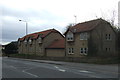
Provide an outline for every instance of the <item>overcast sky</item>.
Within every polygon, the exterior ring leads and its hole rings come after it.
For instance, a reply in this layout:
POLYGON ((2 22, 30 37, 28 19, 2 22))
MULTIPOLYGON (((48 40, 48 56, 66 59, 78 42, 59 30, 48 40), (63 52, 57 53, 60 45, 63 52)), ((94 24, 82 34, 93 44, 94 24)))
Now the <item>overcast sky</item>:
POLYGON ((28 33, 32 33, 45 30, 54 28, 58 30, 62 33, 65 31, 65 27, 69 24, 71 23, 75 23, 75 19, 74 15, 78 16, 77 17, 77 23, 78 23, 94 19, 102 17, 104 17, 107 19, 111 18, 111 17, 113 10, 116 12, 116 17, 115 22, 117 25, 118 7, 118 1, 120 0, 2 0, 0 4, 0 12, 2 12, 2 15, 1 13, 0 17, 2 17, 2 31, 2 43, 0 39, 0 44, 5 44, 9 42, 17 40, 19 37, 23 37, 25 34, 25 22, 21 22, 19 21, 20 19, 28 22, 28 33))

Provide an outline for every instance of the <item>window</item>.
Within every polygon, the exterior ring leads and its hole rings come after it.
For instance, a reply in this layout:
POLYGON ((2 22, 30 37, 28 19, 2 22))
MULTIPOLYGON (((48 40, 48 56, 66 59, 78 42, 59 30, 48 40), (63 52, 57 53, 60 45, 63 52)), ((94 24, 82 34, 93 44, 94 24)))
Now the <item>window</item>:
POLYGON ((42 39, 39 35, 38 42, 38 43, 42 43, 42 39))
POLYGON ((107 47, 106 50, 107 52, 107 47))
POLYGON ((84 48, 84 53, 87 53, 87 48, 84 48))
POLYGON ((110 48, 106 48, 106 52, 109 52, 110 50, 110 48))
POLYGON ((29 44, 32 44, 32 40, 30 38, 29 40, 29 44))
POLYGON ((109 50, 110 52, 110 47, 109 50))
POLYGON ((105 38, 106 38, 107 41, 107 33, 105 38))
POLYGON ((105 35, 106 40, 111 40, 111 34, 106 34, 106 37, 105 35))
POLYGON ((80 33, 80 40, 87 40, 88 38, 88 34, 86 33, 80 33))
POLYGON ((80 53, 83 53, 83 48, 81 48, 80 51, 80 53))
POLYGON ((89 48, 80 48, 80 54, 87 55, 88 49, 89 48))
POLYGON ((67 37, 67 41, 73 41, 73 33, 72 32, 68 32, 67 37))
POLYGON ((27 44, 27 40, 24 40, 24 43, 27 44))
POLYGON ((72 48, 68 48, 68 54, 74 54, 74 49, 72 48))
POLYGON ((108 39, 110 40, 111 39, 111 35, 109 33, 108 39))

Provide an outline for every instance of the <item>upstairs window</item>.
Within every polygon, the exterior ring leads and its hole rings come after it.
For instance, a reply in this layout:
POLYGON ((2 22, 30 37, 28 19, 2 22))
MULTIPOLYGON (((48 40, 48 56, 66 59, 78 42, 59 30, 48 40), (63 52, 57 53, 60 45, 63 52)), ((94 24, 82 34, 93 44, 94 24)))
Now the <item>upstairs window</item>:
POLYGON ((38 43, 42 43, 42 39, 39 35, 38 42, 38 43))
POLYGON ((69 31, 67 35, 67 41, 73 41, 74 40, 73 35, 73 33, 69 31))
POLYGON ((87 40, 88 38, 88 34, 86 33, 80 33, 80 40, 87 40))
POLYGON ((27 40, 24 40, 24 43, 27 44, 27 40))
POLYGON ((74 54, 74 48, 68 48, 68 54, 74 54))
POLYGON ((106 37, 105 35, 106 40, 111 40, 111 34, 106 34, 106 37))
POLYGON ((32 40, 30 38, 29 40, 29 44, 32 44, 32 40))

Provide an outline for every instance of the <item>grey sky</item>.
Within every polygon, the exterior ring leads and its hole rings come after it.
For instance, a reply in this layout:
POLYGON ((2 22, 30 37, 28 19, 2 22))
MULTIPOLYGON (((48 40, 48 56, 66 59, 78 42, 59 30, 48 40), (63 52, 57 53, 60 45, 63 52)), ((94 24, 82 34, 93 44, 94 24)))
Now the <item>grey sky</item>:
MULTIPOLYGON (((120 0, 3 0, 0 5, 2 13, 2 42, 0 42, 0 43, 4 44, 18 39, 19 37, 23 37, 25 34, 25 24, 24 22, 20 22, 19 19, 20 19, 24 20, 28 22, 28 32, 31 33, 32 33, 48 29, 54 28, 58 30, 62 33, 64 32, 66 26, 70 23, 74 23, 75 21, 74 15, 78 16, 77 17, 77 23, 82 22, 94 19, 96 18, 96 16, 99 18, 103 16, 109 19, 112 14, 112 11, 115 9, 117 15, 118 6, 118 1, 120 0)), ((116 18, 115 22, 117 25, 117 16, 116 14, 116 18)))

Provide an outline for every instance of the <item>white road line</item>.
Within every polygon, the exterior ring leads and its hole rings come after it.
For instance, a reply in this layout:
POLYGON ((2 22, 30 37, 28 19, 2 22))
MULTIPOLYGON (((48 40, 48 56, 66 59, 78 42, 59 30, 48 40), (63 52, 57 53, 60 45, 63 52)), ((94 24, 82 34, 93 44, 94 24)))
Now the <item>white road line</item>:
POLYGON ((67 71, 63 69, 58 69, 59 71, 63 72, 67 71))
POLYGON ((94 73, 86 70, 85 70, 79 70, 79 72, 88 73, 94 73))
MULTIPOLYGON (((25 71, 29 70, 34 68, 28 68, 30 69, 26 69, 21 72, 28 74, 37 78, 38 76, 25 71)), ((18 69, 17 68, 13 66, 8 66, 14 69, 18 69)))
POLYGON ((54 66, 56 68, 60 71, 63 72, 67 71, 63 69, 58 68, 60 67, 54 66))
POLYGON ((17 69, 17 68, 13 66, 8 66, 15 69, 17 69))
MULTIPOLYGON (((79 70, 79 72, 88 73, 93 73, 95 72, 91 72, 86 70, 79 70)), ((93 75, 89 75, 90 77, 97 78, 103 78, 98 76, 93 75)))
POLYGON ((54 66, 55 68, 59 68, 60 67, 54 66))
POLYGON ((38 77, 38 76, 30 73, 23 70, 22 72, 23 72, 32 76, 37 77, 38 77))

